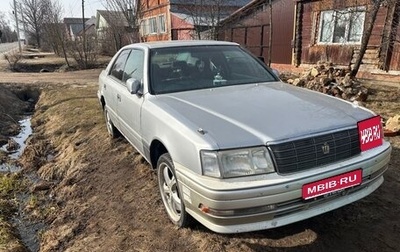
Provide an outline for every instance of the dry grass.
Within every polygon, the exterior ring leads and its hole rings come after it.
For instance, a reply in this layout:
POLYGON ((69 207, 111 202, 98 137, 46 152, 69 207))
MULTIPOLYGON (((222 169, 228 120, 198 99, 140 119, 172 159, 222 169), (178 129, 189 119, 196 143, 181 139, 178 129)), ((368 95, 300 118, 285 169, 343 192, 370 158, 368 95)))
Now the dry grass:
POLYGON ((0 174, 0 251, 15 251, 13 252, 21 251, 25 251, 24 247, 20 243, 18 239, 15 235, 14 231, 12 227, 8 221, 10 217, 16 210, 16 204, 13 196, 15 192, 22 190, 23 185, 20 184, 21 178, 18 174, 0 174))
MULTIPOLYGON (((41 207, 40 216, 46 216, 51 224, 42 234, 41 251, 133 251, 205 251, 271 251, 275 248, 297 251, 316 251, 342 246, 343 250, 354 251, 361 248, 354 240, 374 250, 382 244, 378 235, 380 230, 389 230, 388 217, 397 213, 386 209, 387 206, 395 209, 400 205, 396 202, 389 206, 382 196, 389 197, 398 187, 393 181, 399 177, 393 167, 399 167, 395 159, 380 195, 369 197, 359 208, 349 207, 321 217, 277 230, 237 235, 219 235, 208 231, 199 225, 189 229, 176 229, 168 220, 165 214, 159 197, 156 178, 149 167, 127 142, 122 139, 111 141, 107 138, 104 121, 96 95, 97 86, 93 84, 96 80, 87 78, 72 85, 64 75, 62 85, 42 85, 42 92, 32 122, 35 134, 30 140, 21 162, 38 172, 43 180, 55 181, 54 186, 45 196, 54 195, 53 201, 56 205, 48 204, 38 196, 32 196, 28 202, 32 212, 41 207), (382 218, 372 226, 378 228, 376 233, 367 220, 370 213, 381 214, 382 218), (357 230, 353 224, 338 220, 337 216, 342 217, 349 216, 350 220, 359 221, 357 230)), ((365 106, 387 118, 399 112, 399 88, 395 87, 373 86, 371 95, 365 106)), ((398 244, 393 235, 387 234, 389 245, 398 244)), ((391 141, 399 152, 399 137, 394 137, 391 141)), ((83 72, 73 72, 74 76, 83 76, 83 72)), ((394 218, 390 224, 398 222, 398 218, 394 218)), ((55 73, 51 78, 57 78, 55 73)))
POLYGON ((41 139, 32 139, 31 144, 27 148, 21 161, 28 166, 36 163, 36 167, 30 167, 36 169, 41 167, 40 172, 42 178, 50 180, 59 179, 63 178, 66 173, 72 172, 68 170, 80 163, 81 154, 78 150, 80 145, 84 145, 90 135, 87 133, 98 127, 102 127, 103 118, 101 113, 99 113, 100 106, 97 99, 95 86, 87 87, 80 87, 78 86, 73 88, 69 87, 44 90, 40 98, 36 113, 32 121, 32 126, 41 134, 46 138, 51 139, 51 142, 41 139), (46 157, 50 154, 54 154, 62 150, 62 152, 58 158, 62 162, 58 162, 56 166, 51 164, 46 165, 46 159, 42 162, 33 159, 40 157, 46 157), (40 131, 45 129, 45 132, 40 131))
POLYGON ((394 86, 388 86, 370 83, 365 85, 365 86, 369 88, 370 92, 367 102, 365 105, 368 109, 370 109, 379 114, 386 120, 390 117, 396 116, 395 115, 400 113, 400 84, 398 87, 394 86))

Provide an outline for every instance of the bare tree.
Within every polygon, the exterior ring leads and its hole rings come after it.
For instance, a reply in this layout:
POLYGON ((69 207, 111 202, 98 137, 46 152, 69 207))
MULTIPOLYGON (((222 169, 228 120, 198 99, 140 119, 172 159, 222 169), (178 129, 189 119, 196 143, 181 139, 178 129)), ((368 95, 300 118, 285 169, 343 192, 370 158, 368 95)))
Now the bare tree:
POLYGON ((98 57, 98 53, 97 38, 94 36, 87 36, 85 42, 86 46, 84 48, 83 45, 83 40, 79 39, 73 40, 75 41, 69 40, 67 43, 67 50, 68 56, 69 56, 74 59, 80 69, 86 69, 94 67, 96 65, 98 57))
POLYGON ((176 10, 187 16, 185 20, 193 25, 193 32, 192 37, 196 39, 210 39, 217 40, 220 32, 220 24, 222 20, 234 11, 238 7, 235 0, 195 0, 190 2, 185 0, 177 1, 176 10))
POLYGON ((360 49, 360 51, 358 55, 354 66, 350 74, 352 76, 350 77, 355 77, 357 74, 361 65, 362 61, 363 58, 367 49, 368 43, 371 36, 375 21, 376 21, 377 14, 383 0, 371 0, 371 4, 370 5, 371 9, 369 15, 366 28, 364 31, 362 38, 360 49))
POLYGON ((58 0, 44 0, 43 5, 45 8, 44 19, 43 32, 45 36, 43 36, 43 41, 50 45, 54 52, 58 55, 63 57, 68 67, 71 67, 68 59, 67 50, 67 43, 66 45, 67 37, 61 19, 61 14, 64 10, 58 0))
POLYGON ((393 55, 395 48, 395 44, 400 42, 400 32, 398 28, 400 25, 400 0, 387 0, 386 3, 388 11, 386 18, 383 32, 382 37, 382 42, 380 50, 379 68, 386 71, 390 71, 390 61, 392 57, 396 57, 393 55))
POLYGON ((137 20, 135 19, 135 15, 134 15, 136 11, 135 7, 137 6, 137 0, 108 0, 106 6, 107 10, 120 12, 127 22, 131 27, 137 26, 137 20))
POLYGON ((191 1, 179 0, 174 2, 171 8, 173 11, 180 15, 180 18, 186 21, 189 25, 185 24, 184 27, 176 27, 180 30, 185 30, 195 39, 218 39, 220 34, 221 22, 232 13, 241 6, 243 1, 231 0, 197 0, 191 1))
POLYGON ((97 35, 93 27, 94 24, 90 22, 90 18, 84 25, 83 29, 79 32, 74 40, 67 40, 67 52, 68 56, 74 59, 80 69, 86 69, 91 68, 96 66, 98 57, 99 50, 98 41, 97 35))
POLYGON ((36 45, 40 48, 41 46, 41 39, 43 26, 45 18, 46 8, 48 5, 46 0, 20 0, 22 14, 24 17, 23 21, 26 27, 28 35, 34 39, 36 45))
POLYGON ((390 18, 392 18, 391 23, 387 23, 392 27, 389 37, 390 36, 393 42, 399 42, 400 44, 400 29, 399 31, 400 23, 400 0, 387 0, 389 5, 388 7, 392 9, 393 16, 390 18))
POLYGON ((272 61, 272 49, 273 31, 273 16, 272 0, 266 0, 269 7, 269 37, 268 54, 268 59, 266 63, 270 68, 272 61))
POLYGON ((17 37, 16 32, 12 31, 12 30, 7 21, 5 16, 1 11, 0 14, 0 33, 1 31, 0 38, 0 42, 3 43, 12 42, 17 40, 17 37))
POLYGON ((113 45, 114 51, 109 53, 113 53, 118 50, 123 46, 127 44, 137 42, 138 40, 138 33, 139 29, 138 18, 141 13, 140 9, 140 5, 144 1, 132 0, 108 0, 105 5, 107 12, 102 13, 107 20, 108 26, 106 30, 101 31, 102 35, 102 39, 103 47, 109 51, 110 46, 108 45, 110 41, 113 41, 113 45))

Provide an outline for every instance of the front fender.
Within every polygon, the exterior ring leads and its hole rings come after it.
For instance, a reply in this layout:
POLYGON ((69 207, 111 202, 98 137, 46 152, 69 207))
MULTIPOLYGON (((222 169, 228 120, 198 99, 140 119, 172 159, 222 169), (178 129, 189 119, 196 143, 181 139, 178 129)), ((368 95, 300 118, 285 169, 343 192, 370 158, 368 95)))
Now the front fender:
POLYGON ((198 127, 191 122, 180 116, 177 112, 172 110, 168 107, 161 107, 151 101, 147 100, 142 106, 141 127, 145 152, 146 159, 151 160, 150 155, 150 147, 154 140, 161 142, 168 151, 174 163, 179 163, 181 167, 186 167, 198 174, 202 174, 200 159, 200 150, 205 149, 213 149, 217 148, 217 145, 209 135, 198 132, 198 127))

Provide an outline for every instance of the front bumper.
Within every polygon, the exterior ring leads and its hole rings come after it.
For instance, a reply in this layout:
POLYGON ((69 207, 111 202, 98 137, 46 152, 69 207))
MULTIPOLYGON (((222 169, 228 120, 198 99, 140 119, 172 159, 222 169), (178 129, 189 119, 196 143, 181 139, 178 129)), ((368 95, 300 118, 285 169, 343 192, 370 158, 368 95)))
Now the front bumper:
POLYGON ((246 232, 274 228, 303 220, 338 208, 356 201, 372 193, 383 183, 383 173, 387 170, 391 151, 390 143, 385 143, 381 146, 362 153, 358 156, 338 163, 286 176, 281 176, 276 174, 270 175, 222 180, 218 180, 192 174, 185 167, 175 164, 176 170, 187 212, 209 229, 219 233, 225 233, 246 232), (362 168, 363 179, 361 185, 355 186, 336 193, 307 200, 302 200, 302 185, 348 172, 362 168), (211 209, 216 211, 207 211, 211 209))

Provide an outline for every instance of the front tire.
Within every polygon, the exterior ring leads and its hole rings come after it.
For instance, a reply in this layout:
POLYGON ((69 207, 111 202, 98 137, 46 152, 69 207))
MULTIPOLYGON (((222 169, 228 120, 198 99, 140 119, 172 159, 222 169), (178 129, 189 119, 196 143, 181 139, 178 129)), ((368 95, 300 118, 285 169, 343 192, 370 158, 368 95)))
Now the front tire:
POLYGON ((168 216, 173 223, 179 227, 187 227, 190 223, 190 215, 186 212, 184 203, 181 198, 181 194, 175 172, 173 163, 170 154, 166 153, 161 155, 157 163, 157 173, 159 188, 162 200, 168 216))

